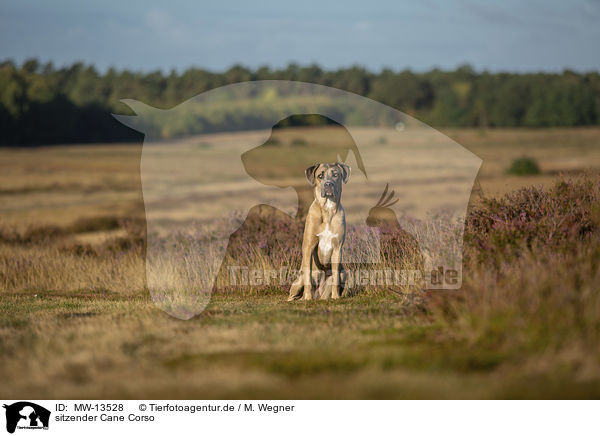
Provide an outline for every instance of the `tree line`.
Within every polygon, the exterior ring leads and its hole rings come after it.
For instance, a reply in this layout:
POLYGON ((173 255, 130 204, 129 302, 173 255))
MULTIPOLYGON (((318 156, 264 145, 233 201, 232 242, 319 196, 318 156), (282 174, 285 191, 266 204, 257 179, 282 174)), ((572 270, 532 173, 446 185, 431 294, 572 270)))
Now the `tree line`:
POLYGON ((112 68, 101 74, 93 66, 77 63, 67 67, 55 68, 52 63, 43 64, 33 58, 17 65, 11 61, 0 62, 0 144, 5 145, 137 141, 142 138, 139 134, 117 122, 110 113, 132 114, 119 100, 123 98, 135 99, 159 108, 170 108, 202 92, 231 83, 269 79, 302 81, 330 86, 371 98, 409 114, 434 127, 473 127, 477 128, 575 126, 600 125, 600 76, 598 72, 579 73, 567 70, 561 73, 499 73, 477 72, 467 65, 452 71, 434 70, 422 73, 385 69, 377 73, 358 66, 330 71, 323 70, 318 65, 302 66, 293 63, 282 69, 233 67, 224 72, 214 72, 193 67, 183 72, 134 72, 112 68))

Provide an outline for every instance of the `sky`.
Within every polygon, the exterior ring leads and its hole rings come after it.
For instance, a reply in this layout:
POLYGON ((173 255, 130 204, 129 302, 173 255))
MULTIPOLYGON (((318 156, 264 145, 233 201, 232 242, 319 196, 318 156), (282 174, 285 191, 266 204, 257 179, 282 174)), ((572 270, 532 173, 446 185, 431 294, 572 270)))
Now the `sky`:
POLYGON ((477 70, 522 72, 575 70, 580 71, 600 70, 600 0, 506 0, 502 1, 482 0, 361 0, 332 1, 328 0, 264 1, 219 0, 208 3, 203 1, 107 0, 95 2, 76 0, 35 1, 31 0, 2 0, 0 7, 0 59, 10 59, 19 63, 32 56, 60 67, 78 61, 95 65, 101 72, 111 67, 144 71, 175 69, 181 71, 193 66, 219 72, 237 63, 252 68, 266 65, 277 69, 293 62, 303 65, 316 63, 326 70, 358 65, 376 72, 386 67, 398 70, 426 71, 434 68, 451 69, 468 63, 477 70))

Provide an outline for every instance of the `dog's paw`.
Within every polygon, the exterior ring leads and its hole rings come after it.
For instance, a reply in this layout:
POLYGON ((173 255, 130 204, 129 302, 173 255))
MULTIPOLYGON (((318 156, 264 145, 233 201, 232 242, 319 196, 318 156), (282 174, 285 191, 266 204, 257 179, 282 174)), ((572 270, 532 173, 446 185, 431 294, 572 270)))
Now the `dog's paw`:
POLYGON ((332 287, 331 290, 331 298, 334 299, 338 299, 340 298, 340 294, 339 289, 338 287, 332 287))

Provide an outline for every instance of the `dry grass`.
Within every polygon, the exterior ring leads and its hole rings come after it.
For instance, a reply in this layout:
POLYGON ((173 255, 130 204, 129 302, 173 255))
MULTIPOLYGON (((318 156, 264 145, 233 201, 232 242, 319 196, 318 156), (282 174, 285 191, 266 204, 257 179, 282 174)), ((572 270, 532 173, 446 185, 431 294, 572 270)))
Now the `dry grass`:
MULTIPOLYGON (((600 189, 597 175, 599 129, 536 131, 449 132, 485 159, 479 180, 483 189, 472 200, 465 239, 464 282, 461 291, 402 294, 366 284, 351 297, 335 301, 285 303, 285 289, 267 284, 234 288, 222 282, 201 315, 185 322, 172 318, 157 308, 146 290, 143 260, 145 236, 137 167, 139 147, 50 148, 31 151, 2 151, 0 249, 0 372, 4 375, 0 397, 74 398, 597 398, 600 394, 600 298, 598 294, 600 255, 600 189), (519 179, 502 175, 512 159, 521 155, 523 146, 540 162, 543 175, 519 179), (587 179, 556 183, 562 170, 566 173, 589 171, 587 179), (546 188, 512 189, 542 182, 546 188), (513 193, 501 198, 493 186, 513 193)), ((229 254, 239 262, 268 269, 298 264, 301 223, 284 224, 258 214, 252 230, 231 241, 229 254), (274 233, 287 235, 274 244, 268 237, 274 233)), ((382 263, 396 266, 407 259, 396 252, 398 234, 383 240, 382 263)), ((281 141, 298 140, 297 131, 281 141)))
POLYGON ((478 181, 485 194, 489 196, 503 195, 520 187, 533 185, 538 186, 542 185, 549 186, 561 175, 576 175, 585 172, 600 174, 600 127, 588 128, 565 129, 561 128, 532 129, 463 130, 449 129, 444 133, 482 158, 483 163, 478 176, 478 181), (540 164, 541 174, 532 176, 513 176, 504 174, 514 159, 524 155, 534 158, 540 164))

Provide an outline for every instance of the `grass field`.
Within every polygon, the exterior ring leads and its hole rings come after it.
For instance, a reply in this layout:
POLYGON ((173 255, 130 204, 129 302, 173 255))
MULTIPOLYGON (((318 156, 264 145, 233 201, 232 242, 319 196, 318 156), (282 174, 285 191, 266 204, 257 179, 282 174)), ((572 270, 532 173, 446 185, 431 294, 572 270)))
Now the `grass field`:
MULTIPOLYGON (((464 280, 462 290, 401 295, 368 286, 355 296, 335 301, 285 303, 287 289, 272 286, 216 291, 202 314, 186 322, 171 317, 153 305, 144 283, 144 213, 139 168, 141 145, 53 147, 0 151, 0 372, 3 376, 1 398, 567 398, 596 398, 600 396, 600 299, 598 293, 600 254, 600 128, 529 130, 452 130, 444 132, 483 159, 468 217, 465 237, 464 280), (525 155, 537 159, 542 173, 537 176, 515 176, 504 173, 514 159, 525 155)), ((291 129, 282 131, 280 141, 294 141, 302 133, 291 129)), ((204 138, 213 147, 232 138, 204 138)))

